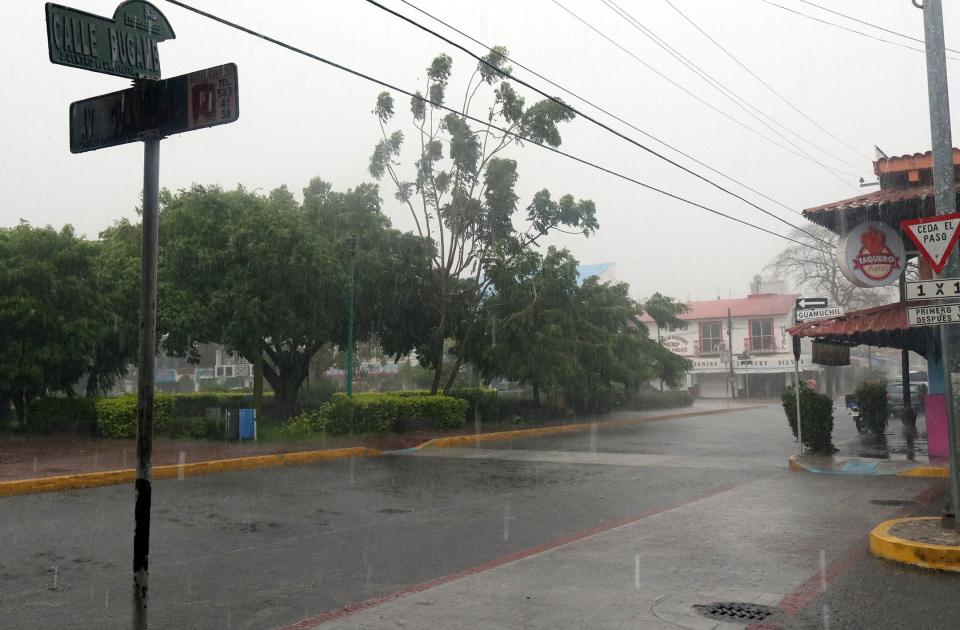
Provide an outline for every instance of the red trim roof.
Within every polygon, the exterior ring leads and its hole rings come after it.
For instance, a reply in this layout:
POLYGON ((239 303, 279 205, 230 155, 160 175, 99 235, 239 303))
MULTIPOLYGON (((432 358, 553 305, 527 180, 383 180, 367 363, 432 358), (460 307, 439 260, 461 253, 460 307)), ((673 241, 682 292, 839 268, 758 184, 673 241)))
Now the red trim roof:
MULTIPOLYGON (((730 309, 732 317, 740 317, 785 315, 790 313, 794 306, 798 294, 776 294, 769 293, 749 295, 743 298, 724 299, 690 302, 686 304, 691 310, 679 317, 684 320, 704 320, 723 319, 727 317, 727 309, 730 309)), ((641 320, 647 322, 654 321, 645 313, 641 320)))
MULTIPOLYGON (((877 206, 908 201, 913 202, 919 201, 925 202, 929 199, 932 203, 933 195, 933 186, 919 186, 910 188, 881 190, 847 199, 803 210, 804 215, 841 210, 847 210, 877 206)), ((960 183, 956 187, 960 193, 960 183)))
POLYGON ((878 332, 887 332, 909 329, 906 312, 906 303, 898 302, 856 311, 852 311, 842 316, 829 319, 804 323, 788 329, 788 333, 794 336, 809 337, 840 336, 849 336, 857 333, 878 332))

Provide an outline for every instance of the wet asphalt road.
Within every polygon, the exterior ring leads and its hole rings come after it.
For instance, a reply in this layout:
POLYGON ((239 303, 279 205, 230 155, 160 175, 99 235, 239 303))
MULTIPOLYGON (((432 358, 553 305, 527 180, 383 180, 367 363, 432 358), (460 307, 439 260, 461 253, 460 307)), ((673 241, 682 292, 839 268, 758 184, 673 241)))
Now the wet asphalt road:
MULTIPOLYGON (((728 486, 740 486, 763 478, 790 478, 784 460, 796 447, 778 406, 763 409, 647 423, 633 427, 488 444, 472 453, 403 454, 217 475, 155 483, 151 562, 151 628, 270 628, 481 564, 502 556, 728 486), (597 453, 603 463, 576 461, 597 453)), ((129 628, 130 552, 132 545, 132 488, 104 488, 0 499, 0 628, 129 628)), ((902 570, 865 555, 835 581, 826 595, 836 619, 853 619, 866 591, 885 594, 871 609, 877 620, 896 620, 903 596, 925 607, 934 596, 960 591, 960 580, 952 576, 911 580, 911 588, 897 589, 902 570)), ((792 627, 822 627, 822 603, 818 598, 792 620, 792 627)), ((853 436, 842 415, 838 420, 837 442, 853 436)), ((819 478, 808 491, 821 494, 831 487, 819 478)), ((897 479, 907 489, 923 489, 923 481, 897 479)), ((960 605, 948 618, 960 627, 960 605)))

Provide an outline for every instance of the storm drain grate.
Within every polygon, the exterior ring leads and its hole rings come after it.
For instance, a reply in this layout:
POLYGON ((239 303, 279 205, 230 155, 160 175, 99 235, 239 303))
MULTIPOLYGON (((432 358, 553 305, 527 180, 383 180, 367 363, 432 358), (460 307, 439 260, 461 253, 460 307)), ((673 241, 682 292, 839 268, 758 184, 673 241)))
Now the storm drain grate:
POLYGON ((708 605, 696 605, 692 607, 701 615, 711 619, 727 622, 741 622, 747 624, 766 620, 777 614, 779 610, 775 608, 756 604, 736 602, 718 602, 708 605))
POLYGON ((870 501, 871 504, 883 506, 907 506, 916 505, 915 501, 908 500, 888 499, 875 499, 870 501))

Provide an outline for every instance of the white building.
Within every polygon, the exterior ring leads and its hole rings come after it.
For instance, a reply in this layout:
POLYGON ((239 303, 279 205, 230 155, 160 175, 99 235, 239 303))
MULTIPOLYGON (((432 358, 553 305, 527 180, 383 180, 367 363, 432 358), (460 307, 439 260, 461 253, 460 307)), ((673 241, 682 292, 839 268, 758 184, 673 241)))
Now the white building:
MULTIPOLYGON (((690 360, 693 366, 687 377, 687 386, 695 397, 715 398, 731 396, 731 362, 737 397, 760 398, 777 398, 785 385, 792 382, 794 371, 792 339, 787 330, 792 325, 792 312, 797 295, 778 293, 755 293, 741 298, 688 302, 689 312, 680 317, 689 325, 685 330, 659 330, 648 316, 643 317, 650 330, 671 351, 690 360)), ((813 372, 821 369, 810 362, 810 341, 804 341, 800 365, 803 378, 818 378, 813 372)))

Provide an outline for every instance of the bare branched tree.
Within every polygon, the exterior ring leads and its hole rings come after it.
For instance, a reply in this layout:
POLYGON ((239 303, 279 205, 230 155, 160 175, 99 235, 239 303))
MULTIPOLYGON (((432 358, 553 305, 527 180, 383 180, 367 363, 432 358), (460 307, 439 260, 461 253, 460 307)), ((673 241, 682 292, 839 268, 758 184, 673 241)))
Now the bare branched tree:
POLYGON ((866 308, 896 301, 897 293, 895 286, 876 288, 857 287, 844 277, 837 265, 836 248, 838 236, 826 228, 815 225, 808 225, 805 232, 798 229, 791 232, 790 237, 804 244, 792 244, 780 253, 767 267, 779 277, 791 280, 797 290, 828 298, 832 304, 849 310, 866 308), (832 246, 828 249, 824 242, 832 246))

